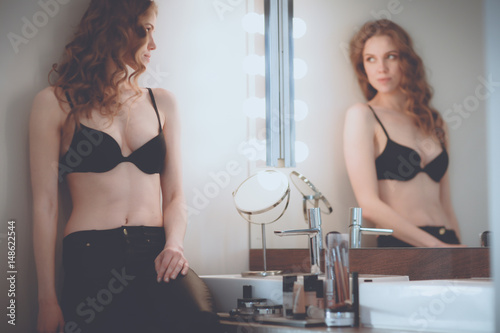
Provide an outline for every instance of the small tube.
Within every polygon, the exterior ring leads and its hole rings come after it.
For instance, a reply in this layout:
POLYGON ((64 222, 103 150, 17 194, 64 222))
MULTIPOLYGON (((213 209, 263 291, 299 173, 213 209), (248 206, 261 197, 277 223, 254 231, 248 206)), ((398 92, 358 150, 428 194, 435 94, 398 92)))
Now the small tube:
POLYGON ((298 282, 294 282, 294 289, 293 318, 296 319, 305 319, 306 317, 305 297, 304 292, 304 286, 302 283, 298 282))
POLYGON ((293 315, 293 303, 294 299, 293 295, 294 287, 294 282, 297 281, 297 276, 293 275, 287 275, 283 276, 283 306, 284 310, 283 313, 285 317, 292 317, 293 315))

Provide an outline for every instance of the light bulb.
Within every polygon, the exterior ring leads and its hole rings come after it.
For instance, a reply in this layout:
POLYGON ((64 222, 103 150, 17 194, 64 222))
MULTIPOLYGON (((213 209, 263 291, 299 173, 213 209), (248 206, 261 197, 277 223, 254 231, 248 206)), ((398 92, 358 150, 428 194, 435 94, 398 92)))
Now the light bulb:
POLYGON ((248 33, 258 33, 263 35, 265 30, 264 15, 260 15, 256 13, 247 13, 242 19, 242 26, 244 30, 248 33))
POLYGON ((299 163, 305 161, 309 155, 309 149, 307 145, 303 142, 299 141, 296 141, 295 144, 295 159, 297 163, 299 163))
POLYGON ((308 107, 306 103, 304 101, 300 100, 295 100, 294 103, 294 120, 296 121, 300 121, 306 118, 308 114, 308 107))
POLYGON ((299 18, 293 18, 293 37, 294 39, 298 39, 304 36, 307 30, 307 26, 304 20, 303 20, 299 18))
POLYGON ((300 79, 304 77, 307 73, 308 69, 307 65, 305 61, 299 58, 295 58, 294 61, 294 79, 300 79))

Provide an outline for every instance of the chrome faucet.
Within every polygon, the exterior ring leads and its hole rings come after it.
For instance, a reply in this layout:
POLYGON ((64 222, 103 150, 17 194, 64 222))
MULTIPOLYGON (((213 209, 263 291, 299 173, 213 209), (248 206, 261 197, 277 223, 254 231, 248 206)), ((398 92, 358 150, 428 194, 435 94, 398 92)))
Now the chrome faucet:
POLYGON ((302 229, 279 231, 275 231, 274 233, 279 236, 288 236, 305 235, 309 236, 309 243, 311 266, 311 273, 316 274, 321 274, 320 258, 322 246, 321 212, 319 207, 314 208, 309 208, 307 211, 307 216, 309 225, 309 229, 302 229))
POLYGON ((368 228, 362 227, 362 209, 358 207, 351 207, 350 210, 350 220, 349 231, 350 235, 349 242, 349 248, 361 248, 361 238, 362 234, 381 235, 379 234, 385 235, 389 235, 393 233, 393 229, 368 228))

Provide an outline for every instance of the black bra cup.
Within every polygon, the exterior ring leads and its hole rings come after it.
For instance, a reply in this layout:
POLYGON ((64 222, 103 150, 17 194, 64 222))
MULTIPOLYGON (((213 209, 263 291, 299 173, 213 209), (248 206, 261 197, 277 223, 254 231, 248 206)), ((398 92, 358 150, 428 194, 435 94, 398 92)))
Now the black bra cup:
POLYGON ((375 113, 372 107, 368 105, 377 120, 386 134, 387 142, 383 152, 376 158, 375 163, 378 180, 389 179, 403 181, 408 181, 414 178, 420 172, 425 172, 430 178, 436 182, 440 181, 446 172, 449 162, 449 157, 444 145, 441 153, 424 167, 421 167, 421 156, 413 149, 395 142, 391 140, 385 128, 375 113))
MULTIPOLYGON (((86 172, 103 173, 111 170, 121 163, 128 162, 135 164, 143 173, 150 174, 160 173, 163 167, 166 153, 166 145, 157 108, 152 91, 148 88, 159 123, 159 134, 134 151, 128 156, 123 156, 120 147, 114 138, 102 131, 91 128, 81 124, 79 129, 75 131, 69 149, 59 160, 59 170, 60 176, 70 173, 79 172, 85 173, 86 172)), ((73 107, 71 101, 69 106, 73 107)), ((69 102, 69 96, 67 96, 69 102)))

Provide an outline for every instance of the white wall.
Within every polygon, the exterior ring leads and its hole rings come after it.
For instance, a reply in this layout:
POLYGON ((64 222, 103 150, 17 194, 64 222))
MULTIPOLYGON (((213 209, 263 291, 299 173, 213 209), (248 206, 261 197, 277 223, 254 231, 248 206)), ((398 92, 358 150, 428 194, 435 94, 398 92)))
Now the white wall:
MULTIPOLYGON (((185 247, 192 266, 199 274, 234 273, 247 269, 249 240, 248 225, 236 212, 232 204, 231 193, 256 167, 238 152, 238 146, 248 138, 250 126, 242 112, 242 103, 248 95, 249 81, 242 69, 242 60, 248 52, 247 36, 241 29, 240 21, 251 1, 190 0, 186 1, 159 1, 160 9, 156 38, 158 49, 154 53, 150 70, 142 80, 148 86, 160 86, 173 91, 177 97, 182 117, 184 184, 190 217, 185 247), (217 2, 228 5, 216 10, 217 2)), ((32 332, 36 319, 36 281, 31 241, 31 197, 28 166, 28 117, 34 95, 47 84, 47 72, 60 55, 90 0, 58 0, 59 10, 48 16, 36 0, 0 1, 0 122, 2 139, 0 143, 0 253, 4 256, 6 247, 7 219, 16 218, 17 305, 17 324, 15 329, 6 323, 5 316, 0 322, 1 332, 32 332), (9 31, 26 39, 26 43, 19 44, 17 53, 7 37, 9 31), (23 37, 25 21, 38 23, 37 31, 24 31, 27 37, 23 37)), ((297 55, 307 60, 309 70, 307 76, 297 83, 296 96, 309 104, 309 117, 297 125, 297 138, 310 146, 309 160, 297 166, 323 192, 334 207, 334 214, 324 218, 325 230, 346 228, 347 209, 355 204, 345 170, 341 148, 343 114, 348 106, 361 98, 350 68, 343 55, 341 44, 349 40, 354 28, 373 16, 369 12, 387 9, 389 1, 372 1, 296 0, 296 7, 308 25, 307 34, 297 42, 297 55)), ((436 91, 434 106, 443 111, 473 95, 478 82, 477 76, 496 72, 484 69, 481 1, 442 0, 438 2, 401 0, 403 10, 392 18, 411 33, 429 71, 431 83, 436 91), (458 31, 460 38, 448 38, 458 31)), ((481 102, 480 107, 451 132, 451 172, 454 205, 459 216, 466 243, 476 245, 477 230, 487 229, 489 199, 491 210, 494 196, 488 197, 486 165, 486 125, 485 104, 481 102)), ((302 226, 299 195, 293 188, 289 212, 282 220, 270 226, 269 231, 302 226)), ((271 233, 267 238, 272 247, 304 247, 308 244, 302 237, 286 239, 284 246, 271 233)), ((1 307, 7 306, 9 299, 5 296, 8 285, 3 278, 0 283, 1 307)), ((0 260, 0 271, 7 271, 5 257, 0 260)), ((259 248, 258 233, 252 232, 252 241, 259 248)), ((490 143, 499 139, 492 129, 490 143)), ((48 0, 41 3, 56 3, 48 0)))
POLYGON ((231 192, 247 177, 247 165, 243 156, 237 153, 237 146, 246 139, 246 119, 242 111, 242 105, 246 95, 246 79, 242 69, 243 58, 246 54, 245 34, 241 26, 241 18, 245 12, 244 2, 221 11, 216 11, 212 1, 192 0, 171 2, 159 1, 159 13, 155 35, 158 48, 154 53, 150 69, 162 73, 160 80, 149 80, 149 85, 157 85, 173 91, 177 98, 182 118, 182 138, 185 193, 188 207, 189 221, 185 244, 186 254, 192 267, 200 274, 239 272, 246 269, 248 262, 248 225, 239 216, 233 206, 231 192))

